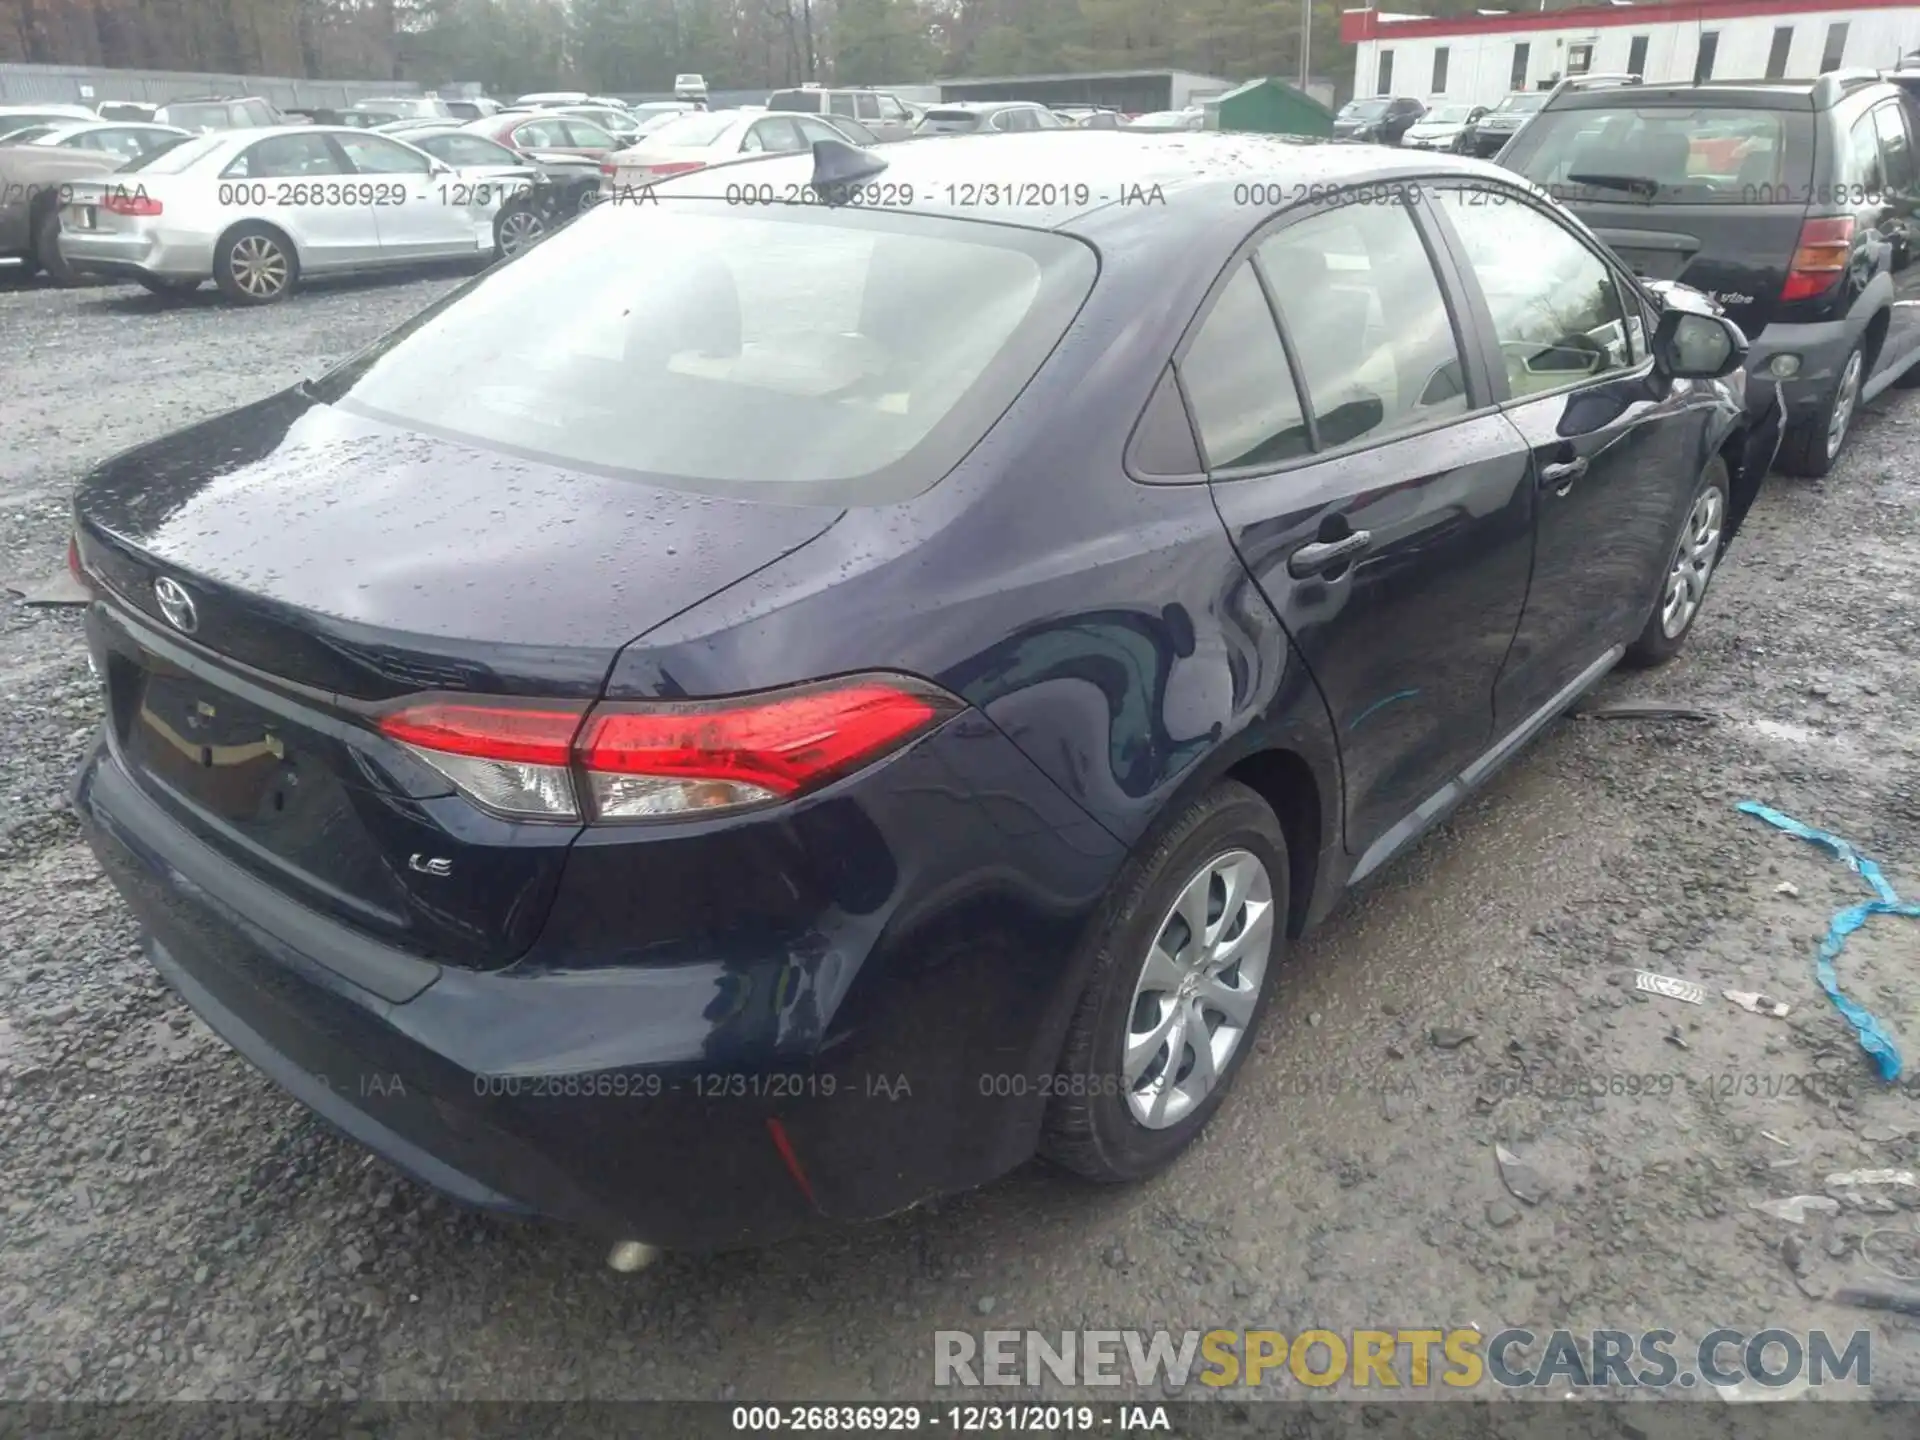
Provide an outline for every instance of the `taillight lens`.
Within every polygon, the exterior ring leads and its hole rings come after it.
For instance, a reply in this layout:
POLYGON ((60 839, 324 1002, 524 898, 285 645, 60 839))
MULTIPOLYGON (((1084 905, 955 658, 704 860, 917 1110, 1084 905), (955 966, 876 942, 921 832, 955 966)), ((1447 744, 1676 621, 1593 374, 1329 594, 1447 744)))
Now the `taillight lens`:
POLYGON ((136 217, 146 217, 157 216, 163 213, 162 202, 143 193, 130 194, 111 190, 100 202, 100 208, 117 215, 136 217))
POLYGON ((704 162, 686 161, 684 162, 664 162, 640 167, 642 172, 651 179, 659 179, 692 172, 704 168, 704 162))
POLYGON ((70 535, 67 557, 67 562, 70 573, 75 580, 90 589, 94 586, 92 580, 84 567, 80 554, 76 535, 70 535))
POLYGON ((719 701, 606 703, 592 707, 449 698, 411 703, 380 718, 381 732, 403 743, 482 807, 509 815, 554 820, 643 820, 764 805, 801 795, 880 760, 956 712, 961 703, 936 688, 903 676, 862 676, 777 692, 719 701))
POLYGON ((1818 297, 1832 287, 1846 270, 1851 254, 1855 223, 1852 217, 1808 219, 1803 223, 1793 261, 1781 295, 1782 302, 1818 297))

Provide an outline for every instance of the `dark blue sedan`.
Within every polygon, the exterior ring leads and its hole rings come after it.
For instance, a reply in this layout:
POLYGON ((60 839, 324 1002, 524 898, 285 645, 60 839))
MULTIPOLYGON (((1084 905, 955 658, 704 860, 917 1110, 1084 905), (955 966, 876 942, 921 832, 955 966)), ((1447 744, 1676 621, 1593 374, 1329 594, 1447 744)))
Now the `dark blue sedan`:
POLYGON ((840 146, 711 169, 623 198, 464 286, 331 374, 106 462, 78 490, 75 553, 107 718, 74 794, 93 847, 145 926, 152 962, 211 1026, 294 1095, 395 1165, 469 1203, 561 1217, 620 1243, 615 1254, 756 1242, 823 1221, 874 1217, 993 1178, 1038 1152, 1097 1181, 1130 1181, 1170 1162, 1220 1106, 1270 1003, 1287 1003, 1286 947, 1619 662, 1657 663, 1679 650, 1779 438, 1741 404, 1743 337, 1691 291, 1649 295, 1579 223, 1506 172, 1466 159, 1256 137, 1071 132, 951 139, 872 153, 840 146))

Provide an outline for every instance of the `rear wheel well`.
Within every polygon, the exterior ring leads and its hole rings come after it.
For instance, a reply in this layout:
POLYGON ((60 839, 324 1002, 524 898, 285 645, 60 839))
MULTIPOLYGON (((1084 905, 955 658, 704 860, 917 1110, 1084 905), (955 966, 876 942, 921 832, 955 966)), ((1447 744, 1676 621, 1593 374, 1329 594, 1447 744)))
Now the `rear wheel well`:
POLYGON ((1301 934, 1312 903, 1321 843, 1322 815, 1320 796, 1311 769, 1301 757, 1289 751, 1271 750, 1253 754, 1231 767, 1226 777, 1254 789, 1275 813, 1287 842, 1289 861, 1289 911, 1286 928, 1290 937, 1301 934))
POLYGON ((1863 358, 1862 381, 1871 374, 1889 329, 1891 320, 1891 308, 1883 308, 1872 316, 1864 329, 1861 342, 1863 358))

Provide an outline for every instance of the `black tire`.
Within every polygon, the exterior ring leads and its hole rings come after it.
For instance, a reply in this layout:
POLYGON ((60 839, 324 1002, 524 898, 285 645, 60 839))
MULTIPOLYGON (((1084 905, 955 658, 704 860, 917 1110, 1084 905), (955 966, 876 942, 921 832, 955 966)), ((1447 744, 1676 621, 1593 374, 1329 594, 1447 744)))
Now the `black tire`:
POLYGON ((79 284, 82 278, 66 260, 59 250, 60 219, 57 207, 49 206, 34 224, 34 254, 39 264, 57 285, 72 286, 79 284))
POLYGON ((1661 576, 1652 609, 1643 631, 1626 650, 1622 663, 1630 668, 1646 668, 1666 663, 1679 654, 1700 613, 1726 543, 1726 523, 1730 510, 1730 483, 1726 463, 1717 456, 1709 462, 1688 505, 1661 576), (1677 583, 1683 552, 1699 549, 1702 508, 1710 491, 1718 494, 1712 555, 1691 606, 1672 633, 1668 633, 1669 599, 1677 583))
POLYGON ((225 297, 236 304, 263 305, 281 301, 298 286, 300 267, 294 246, 281 231, 262 222, 246 222, 226 232, 215 245, 214 280, 225 297), (250 275, 263 274, 269 281, 276 272, 280 278, 276 287, 249 279, 250 275), (268 258, 270 253, 279 257, 277 266, 268 258))
POLYGON ((1783 474, 1802 478, 1820 478, 1828 474, 1844 450, 1859 410, 1859 395, 1866 378, 1866 363, 1863 346, 1857 343, 1842 361, 1837 371, 1834 383, 1811 415, 1788 428, 1779 449, 1776 466, 1783 474), (1846 420, 1836 443, 1830 438, 1844 383, 1851 367, 1858 367, 1846 420))
MULTIPOLYGON (((1085 989, 1073 1015, 1056 1072, 1070 1083, 1056 1085, 1041 1135, 1041 1153, 1057 1164, 1097 1183, 1122 1183, 1142 1179, 1169 1164, 1196 1137, 1219 1106, 1257 1040, 1259 1027, 1285 957, 1289 878, 1287 843, 1273 811, 1253 790, 1227 780, 1213 787, 1165 826, 1150 845, 1135 855, 1117 880, 1089 937, 1093 955, 1085 989), (1151 1129, 1131 1111, 1122 1061, 1126 1035, 1132 1027, 1141 970, 1177 898, 1209 861, 1235 850, 1248 852, 1265 867, 1272 894, 1272 941, 1250 1017, 1211 1091, 1172 1125, 1151 1129)), ((1177 1056, 1162 1066, 1185 1063, 1177 1056)))
POLYGON ((155 295, 171 298, 178 298, 195 292, 203 282, 197 278, 170 278, 142 275, 136 277, 137 283, 155 295))

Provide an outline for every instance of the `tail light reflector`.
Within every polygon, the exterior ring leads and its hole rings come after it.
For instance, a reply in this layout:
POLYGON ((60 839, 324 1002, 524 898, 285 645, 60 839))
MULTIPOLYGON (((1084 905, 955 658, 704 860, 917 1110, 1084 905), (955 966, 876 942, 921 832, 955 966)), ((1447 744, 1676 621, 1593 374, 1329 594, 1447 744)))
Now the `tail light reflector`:
POLYGON ((93 589, 93 580, 84 567, 80 554, 76 535, 70 535, 67 557, 68 568, 73 578, 88 589, 93 589))
POLYGON ((1850 217, 1810 219, 1803 223, 1793 261, 1781 294, 1782 303, 1810 298, 1823 294, 1836 283, 1847 267, 1851 253, 1855 221, 1850 217))
POLYGON ((381 732, 406 745, 478 805, 510 816, 556 820, 641 820, 764 805, 799 796, 882 759, 958 711, 960 702, 936 688, 906 677, 869 675, 722 701, 611 703, 592 706, 441 697, 407 704, 378 720, 381 732))
POLYGON ((146 217, 157 216, 163 213, 162 202, 143 193, 130 194, 118 191, 111 191, 100 201, 100 207, 112 214, 134 217, 146 217))
POLYGON ((651 179, 661 179, 676 175, 693 172, 705 167, 704 162, 684 161, 680 162, 663 162, 640 167, 641 173, 651 179))

